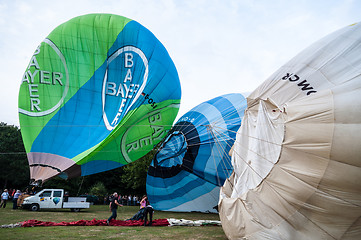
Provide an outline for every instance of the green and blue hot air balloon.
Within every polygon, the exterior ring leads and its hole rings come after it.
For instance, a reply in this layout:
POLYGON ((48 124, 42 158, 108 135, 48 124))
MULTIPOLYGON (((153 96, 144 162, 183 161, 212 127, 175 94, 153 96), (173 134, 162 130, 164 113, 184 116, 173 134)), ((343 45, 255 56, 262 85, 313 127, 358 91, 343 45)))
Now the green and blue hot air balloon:
POLYGON ((23 76, 19 94, 19 116, 22 135, 29 162, 31 179, 44 181, 59 174, 68 177, 92 174, 120 167, 138 159, 146 154, 165 137, 178 113, 181 95, 180 83, 176 68, 165 48, 150 31, 135 21, 124 17, 110 14, 91 14, 73 18, 54 29, 36 49, 23 76))

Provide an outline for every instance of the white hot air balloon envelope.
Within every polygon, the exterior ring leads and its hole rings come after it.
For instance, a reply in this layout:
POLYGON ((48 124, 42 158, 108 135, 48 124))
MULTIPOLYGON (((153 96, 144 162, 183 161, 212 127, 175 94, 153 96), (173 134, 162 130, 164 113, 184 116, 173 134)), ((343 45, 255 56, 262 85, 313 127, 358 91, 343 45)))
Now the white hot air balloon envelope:
POLYGON ((229 239, 361 239, 361 83, 361 23, 341 29, 325 37, 307 48, 278 70, 252 93, 247 99, 248 105, 231 154, 234 172, 221 189, 219 208, 223 229, 229 239))

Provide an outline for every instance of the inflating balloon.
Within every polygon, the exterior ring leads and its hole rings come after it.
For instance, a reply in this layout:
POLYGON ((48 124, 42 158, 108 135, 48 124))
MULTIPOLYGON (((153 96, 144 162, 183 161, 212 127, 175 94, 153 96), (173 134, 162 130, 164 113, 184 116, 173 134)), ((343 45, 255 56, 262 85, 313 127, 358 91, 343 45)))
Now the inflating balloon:
POLYGON ((361 73, 361 24, 355 24, 332 33, 306 49, 278 70, 249 96, 247 100, 248 104, 242 124, 238 132, 232 154, 233 173, 221 189, 219 208, 223 229, 229 239, 361 239, 361 233, 361 73))
POLYGON ((165 137, 173 122, 179 108, 181 93, 177 71, 167 51, 151 32, 137 22, 124 17, 108 14, 90 14, 74 18, 54 29, 37 48, 23 76, 19 94, 19 116, 22 135, 29 162, 31 178, 35 180, 45 180, 59 174, 68 177, 91 174, 116 168, 136 160, 143 156, 165 137))
POLYGON ((236 133, 240 126, 246 104, 245 98, 240 94, 227 94, 205 102, 197 106, 182 116, 172 128, 157 152, 148 171, 147 182, 147 190, 148 198, 152 206, 157 210, 178 211, 186 212, 191 211, 214 212, 219 200, 219 191, 225 180, 233 171, 229 152, 234 142, 236 133))

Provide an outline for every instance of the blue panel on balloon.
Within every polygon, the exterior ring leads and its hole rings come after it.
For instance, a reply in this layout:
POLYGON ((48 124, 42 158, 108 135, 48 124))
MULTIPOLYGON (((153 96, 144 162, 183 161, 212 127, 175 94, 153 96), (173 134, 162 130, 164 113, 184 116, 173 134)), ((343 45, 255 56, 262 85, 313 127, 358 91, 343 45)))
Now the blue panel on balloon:
POLYGON ((172 128, 156 153, 150 166, 148 171, 147 182, 147 190, 148 198, 154 208, 158 210, 179 211, 186 211, 216 212, 214 208, 218 202, 219 189, 232 172, 231 158, 228 154, 236 138, 236 133, 240 126, 244 111, 247 105, 245 97, 240 94, 227 94, 210 100, 200 104, 182 116, 172 128))

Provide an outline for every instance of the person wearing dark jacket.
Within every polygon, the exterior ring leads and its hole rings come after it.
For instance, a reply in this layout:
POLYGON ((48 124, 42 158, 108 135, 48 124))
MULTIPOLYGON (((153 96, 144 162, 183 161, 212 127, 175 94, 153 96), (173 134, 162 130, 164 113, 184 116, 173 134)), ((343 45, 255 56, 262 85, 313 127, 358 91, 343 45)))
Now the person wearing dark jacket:
POLYGON ((121 204, 119 204, 118 199, 118 195, 115 191, 115 193, 113 193, 113 197, 109 205, 109 208, 112 213, 112 215, 108 218, 107 223, 108 226, 109 224, 112 219, 116 220, 117 214, 117 210, 118 206, 124 206, 121 204))

